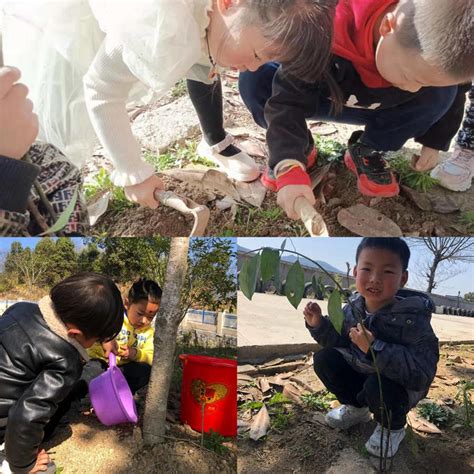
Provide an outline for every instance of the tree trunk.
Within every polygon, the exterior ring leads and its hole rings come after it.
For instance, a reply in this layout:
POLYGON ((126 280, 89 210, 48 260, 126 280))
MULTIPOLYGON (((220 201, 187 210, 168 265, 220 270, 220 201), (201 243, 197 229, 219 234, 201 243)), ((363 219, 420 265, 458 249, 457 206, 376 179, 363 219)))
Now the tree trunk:
POLYGON ((427 293, 431 293, 435 286, 435 277, 438 265, 439 265, 439 260, 435 257, 430 267, 430 271, 428 281, 427 293))
POLYGON ((164 441, 168 394, 173 371, 174 357, 178 328, 180 322, 182 318, 182 309, 180 305, 181 296, 187 270, 188 260, 189 238, 173 238, 172 240, 160 310, 157 316, 154 343, 154 354, 151 374, 146 401, 143 433, 145 445, 153 445, 164 441))

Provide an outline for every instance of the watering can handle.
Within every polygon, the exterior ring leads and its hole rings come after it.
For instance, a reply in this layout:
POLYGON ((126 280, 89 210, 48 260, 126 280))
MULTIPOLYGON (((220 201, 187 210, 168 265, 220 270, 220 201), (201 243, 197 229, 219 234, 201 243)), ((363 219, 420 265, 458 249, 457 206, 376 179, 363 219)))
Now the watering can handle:
POLYGON ((111 351, 108 357, 109 357, 109 366, 110 368, 115 367, 117 366, 116 361, 116 355, 112 352, 111 351))

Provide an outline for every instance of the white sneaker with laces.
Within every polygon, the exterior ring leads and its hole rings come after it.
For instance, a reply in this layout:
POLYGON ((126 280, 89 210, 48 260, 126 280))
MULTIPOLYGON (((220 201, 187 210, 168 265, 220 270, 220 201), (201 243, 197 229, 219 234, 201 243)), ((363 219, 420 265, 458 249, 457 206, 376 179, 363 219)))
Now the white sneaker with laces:
POLYGON ((328 425, 332 428, 347 429, 356 424, 363 422, 368 422, 371 418, 371 414, 368 407, 356 407, 349 405, 342 405, 328 412, 325 418, 328 425))
POLYGON ((465 149, 457 145, 450 158, 440 164, 432 170, 431 175, 434 178, 439 180, 440 185, 450 190, 459 192, 468 190, 471 186, 474 173, 474 150, 465 149))
POLYGON ((196 151, 198 155, 207 159, 218 165, 221 171, 227 174, 228 177, 237 181, 248 182, 254 181, 260 176, 261 172, 256 162, 246 153, 242 151, 234 155, 227 157, 220 153, 234 143, 234 137, 228 133, 224 140, 212 146, 208 145, 203 138, 198 146, 196 151))
MULTIPOLYGON (((403 428, 399 430, 391 430, 389 436, 387 428, 384 428, 382 447, 383 454, 384 456, 386 451, 388 442, 387 458, 393 457, 397 452, 401 443, 405 436, 405 429, 403 428)), ((380 457, 381 442, 382 434, 382 426, 378 423, 373 433, 365 445, 368 452, 373 456, 380 457)))

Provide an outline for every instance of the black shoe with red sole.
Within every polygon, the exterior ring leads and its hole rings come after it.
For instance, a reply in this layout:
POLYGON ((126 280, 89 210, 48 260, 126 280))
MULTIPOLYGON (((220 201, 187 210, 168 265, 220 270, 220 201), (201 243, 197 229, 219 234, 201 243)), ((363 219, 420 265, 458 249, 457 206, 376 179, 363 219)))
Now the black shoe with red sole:
POLYGON ((388 164, 384 158, 384 153, 376 150, 357 141, 361 134, 360 132, 355 132, 349 142, 349 146, 344 158, 345 165, 357 176, 357 183, 360 193, 366 196, 375 197, 393 197, 399 195, 399 186, 394 174, 390 169, 388 164))

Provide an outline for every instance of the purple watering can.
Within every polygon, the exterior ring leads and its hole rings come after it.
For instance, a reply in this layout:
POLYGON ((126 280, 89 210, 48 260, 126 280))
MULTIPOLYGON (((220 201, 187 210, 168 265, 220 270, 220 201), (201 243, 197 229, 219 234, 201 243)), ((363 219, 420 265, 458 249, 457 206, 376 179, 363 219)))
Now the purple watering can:
POLYGON ((110 352, 109 357, 109 369, 99 376, 91 380, 89 384, 89 391, 90 397, 95 413, 102 424, 109 426, 124 423, 137 423, 138 418, 134 399, 127 382, 124 376, 116 364, 116 355, 110 352))

